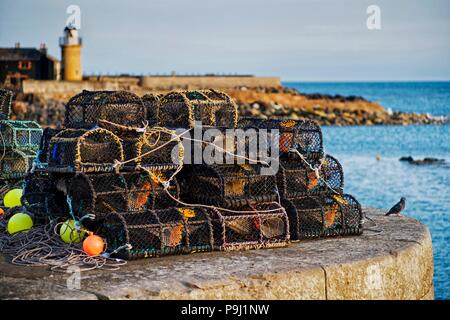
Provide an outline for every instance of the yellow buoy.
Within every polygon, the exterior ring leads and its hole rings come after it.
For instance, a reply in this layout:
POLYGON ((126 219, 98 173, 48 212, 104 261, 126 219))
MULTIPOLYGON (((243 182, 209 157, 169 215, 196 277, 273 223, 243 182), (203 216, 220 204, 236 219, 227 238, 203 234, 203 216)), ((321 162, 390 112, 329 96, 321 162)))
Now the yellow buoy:
POLYGON ((78 223, 71 219, 66 221, 62 224, 62 225, 59 231, 60 236, 61 238, 64 242, 69 244, 74 243, 80 243, 82 239, 83 239, 85 235, 85 231, 80 229, 81 228, 75 224, 78 223))
POLYGON ((20 232, 27 231, 33 227, 33 223, 32 219, 28 214, 22 213, 17 213, 10 218, 8 222, 7 229, 8 233, 10 234, 14 234, 20 232))
POLYGON ((16 206, 20 206, 22 205, 21 201, 22 193, 23 193, 22 189, 12 189, 6 193, 3 200, 4 206, 11 208, 16 206))

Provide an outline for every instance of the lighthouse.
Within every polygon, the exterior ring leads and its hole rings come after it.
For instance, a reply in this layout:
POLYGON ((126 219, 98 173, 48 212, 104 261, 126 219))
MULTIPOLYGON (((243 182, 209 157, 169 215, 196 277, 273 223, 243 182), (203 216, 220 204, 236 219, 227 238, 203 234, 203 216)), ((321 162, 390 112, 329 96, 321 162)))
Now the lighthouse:
POLYGON ((81 51, 82 41, 81 37, 79 37, 77 29, 71 26, 69 26, 64 29, 64 33, 62 37, 60 37, 60 43, 62 60, 61 71, 61 76, 62 80, 73 81, 82 81, 81 55, 81 51))

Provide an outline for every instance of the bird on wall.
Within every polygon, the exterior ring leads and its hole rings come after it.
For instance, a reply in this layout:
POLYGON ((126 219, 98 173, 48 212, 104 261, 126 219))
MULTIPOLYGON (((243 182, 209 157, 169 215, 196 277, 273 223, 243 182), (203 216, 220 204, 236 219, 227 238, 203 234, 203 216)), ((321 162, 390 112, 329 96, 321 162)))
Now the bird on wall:
POLYGON ((404 209, 406 205, 406 199, 403 197, 402 197, 399 202, 394 205, 385 215, 387 216, 394 215, 401 216, 401 213, 404 209))

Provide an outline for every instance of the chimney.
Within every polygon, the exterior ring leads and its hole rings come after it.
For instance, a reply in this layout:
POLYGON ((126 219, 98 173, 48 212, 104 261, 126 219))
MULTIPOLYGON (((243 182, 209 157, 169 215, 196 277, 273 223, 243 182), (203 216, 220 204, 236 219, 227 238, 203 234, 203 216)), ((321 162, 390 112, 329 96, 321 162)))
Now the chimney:
POLYGON ((20 42, 16 42, 15 44, 15 48, 20 48, 20 42))
POLYGON ((40 49, 39 49, 42 54, 46 55, 47 53, 47 47, 45 43, 41 43, 40 45, 40 49))

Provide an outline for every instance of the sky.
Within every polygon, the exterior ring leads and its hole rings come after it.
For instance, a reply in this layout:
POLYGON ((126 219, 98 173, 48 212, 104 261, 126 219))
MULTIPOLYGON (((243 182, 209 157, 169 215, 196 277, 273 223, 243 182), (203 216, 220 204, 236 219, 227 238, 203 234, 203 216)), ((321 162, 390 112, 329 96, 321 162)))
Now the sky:
POLYGON ((69 16, 66 12, 68 5, 78 5, 81 11, 82 61, 84 74, 167 74, 174 72, 181 74, 202 74, 207 73, 230 74, 252 74, 260 76, 279 76, 285 81, 372 81, 395 80, 450 80, 450 0, 444 0, 190 0, 112 0, 108 1, 90 0, 0 0, 0 47, 12 47, 18 40, 22 47, 38 47, 42 41, 47 44, 50 54, 60 59, 58 40, 69 16), (366 11, 369 5, 377 5, 380 9, 380 30, 368 30, 366 23, 369 16, 366 11))

